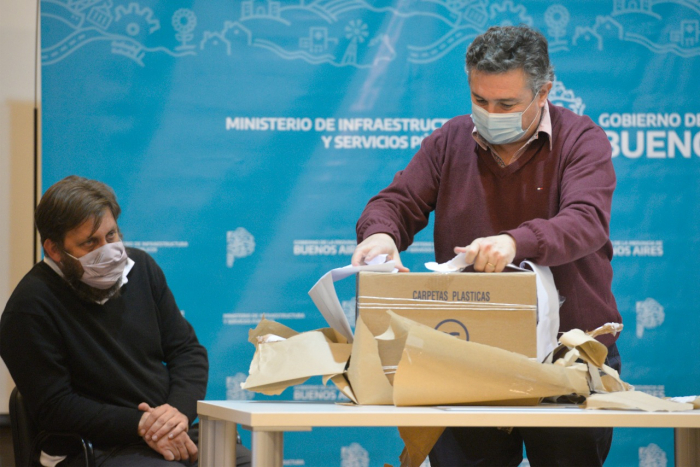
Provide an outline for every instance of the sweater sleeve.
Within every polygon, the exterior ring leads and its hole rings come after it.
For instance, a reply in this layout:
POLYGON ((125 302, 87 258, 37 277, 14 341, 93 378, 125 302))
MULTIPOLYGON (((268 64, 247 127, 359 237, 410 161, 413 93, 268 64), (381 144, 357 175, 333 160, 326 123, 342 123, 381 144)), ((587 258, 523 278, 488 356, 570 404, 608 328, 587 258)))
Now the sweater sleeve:
POLYGON ((525 222, 513 230, 505 232, 515 238, 518 258, 526 258, 546 266, 556 266, 574 261, 598 250, 609 240, 609 227, 612 197, 616 184, 616 179, 611 158, 611 148, 605 133, 598 127, 591 123, 576 139, 570 147, 565 147, 562 154, 559 212, 551 219, 535 219, 525 222))
POLYGON ((188 417, 191 425, 197 417, 197 401, 205 398, 208 379, 208 362, 207 351, 198 341, 193 328, 182 315, 160 267, 149 257, 151 270, 153 275, 154 296, 159 312, 160 331, 164 357, 164 362, 168 370, 170 379, 170 391, 166 402, 175 407, 188 417))
POLYGON ((387 233, 393 237, 399 251, 403 251, 409 247, 413 241, 414 236, 428 224, 430 212, 434 210, 437 200, 445 142, 443 129, 438 129, 423 141, 421 147, 404 170, 397 172, 392 183, 369 201, 356 225, 357 241, 359 243, 371 235, 378 233, 387 233))
MULTIPOLYGON (((99 402, 81 395, 72 389, 69 368, 71 364, 61 343, 61 338, 55 327, 46 317, 30 313, 21 313, 6 309, 0 328, 0 353, 27 403, 31 415, 41 430, 78 433, 100 446, 110 446, 140 441, 137 426, 142 414, 136 407, 128 408, 99 402)), ((14 303, 13 307, 23 307, 23 302, 14 303)))

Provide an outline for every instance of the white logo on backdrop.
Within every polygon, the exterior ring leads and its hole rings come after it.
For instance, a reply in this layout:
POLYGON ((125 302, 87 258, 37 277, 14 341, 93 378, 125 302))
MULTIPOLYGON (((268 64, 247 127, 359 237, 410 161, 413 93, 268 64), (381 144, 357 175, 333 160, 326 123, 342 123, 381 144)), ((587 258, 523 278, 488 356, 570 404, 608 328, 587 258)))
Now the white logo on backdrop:
POLYGON ((645 447, 639 447, 639 467, 667 467, 667 457, 665 452, 657 445, 652 443, 645 447))
POLYGON ((520 463, 518 467, 530 467, 531 465, 528 459, 526 458, 525 457, 521 463, 520 463))
POLYGON ((555 80, 549 95, 549 100, 554 104, 568 109, 578 115, 583 115, 585 105, 580 97, 576 97, 573 91, 566 89, 564 85, 561 81, 555 80))
POLYGON ((351 443, 350 446, 343 446, 341 449, 341 467, 369 467, 369 453, 359 443, 351 443))
POLYGON ((298 401, 348 401, 348 398, 334 386, 329 383, 329 385, 300 385, 294 386, 293 396, 293 400, 298 401))
POLYGON ((636 331, 637 338, 642 338, 645 329, 653 329, 663 324, 665 318, 664 307, 655 300, 651 298, 647 298, 645 301, 636 302, 636 318, 637 322, 636 331))
POLYGON ((254 398, 254 393, 241 388, 240 386, 246 379, 246 375, 240 372, 235 375, 226 377, 226 400, 250 400, 254 398))
POLYGON ((140 249, 149 253, 157 253, 160 249, 169 248, 185 248, 189 247, 189 243, 186 241, 123 241, 124 245, 127 247, 136 248, 140 249))
POLYGON ((662 398, 666 397, 665 394, 665 385, 636 385, 635 383, 634 388, 637 391, 646 393, 656 397, 662 398))
POLYGON ((320 240, 293 240, 293 253, 296 257, 300 255, 307 256, 324 256, 347 255, 352 255, 357 244, 355 240, 345 240, 324 239, 320 240))
POLYGON ((302 466, 306 465, 304 459, 284 459, 283 462, 283 466, 302 466))
POLYGON ((245 313, 238 312, 234 313, 225 313, 222 315, 223 325, 237 325, 254 326, 258 324, 264 315, 266 319, 275 321, 286 320, 302 320, 307 318, 304 312, 269 312, 265 313, 247 312, 245 313))
MULTIPOLYGON (((352 256, 357 245, 356 240, 324 239, 319 240, 293 240, 293 254, 296 256, 330 256, 345 255, 352 256)), ((417 241, 408 247, 405 253, 417 254, 420 253, 434 253, 434 242, 428 241, 417 241)))
POLYGON ((345 300, 341 301, 341 306, 345 315, 349 322, 351 326, 354 330, 356 318, 356 298, 354 297, 349 300, 345 300))
POLYGON ((233 231, 228 231, 226 235, 227 243, 226 263, 229 268, 233 267, 235 258, 243 258, 251 255, 255 249, 255 241, 253 235, 244 228, 240 227, 233 231))
POLYGON ((615 257, 663 257, 663 241, 661 240, 638 241, 630 240, 614 240, 612 243, 615 257))

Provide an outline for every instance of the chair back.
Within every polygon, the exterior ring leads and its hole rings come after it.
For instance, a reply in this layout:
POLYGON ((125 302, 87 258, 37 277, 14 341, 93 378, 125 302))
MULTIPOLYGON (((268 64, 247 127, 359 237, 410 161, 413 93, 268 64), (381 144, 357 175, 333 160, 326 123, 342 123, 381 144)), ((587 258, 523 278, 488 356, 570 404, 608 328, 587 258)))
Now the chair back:
POLYGON ((34 440, 38 432, 29 414, 21 394, 15 386, 12 392, 10 398, 9 408, 15 460, 15 465, 22 467, 30 467, 31 452, 34 440))

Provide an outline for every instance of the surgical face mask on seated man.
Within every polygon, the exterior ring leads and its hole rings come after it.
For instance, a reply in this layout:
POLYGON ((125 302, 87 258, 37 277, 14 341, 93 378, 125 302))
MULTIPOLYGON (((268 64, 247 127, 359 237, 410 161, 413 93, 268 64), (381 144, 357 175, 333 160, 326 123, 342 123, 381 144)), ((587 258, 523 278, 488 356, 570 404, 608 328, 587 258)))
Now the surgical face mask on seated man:
POLYGON ((103 290, 107 289, 113 286, 116 282, 120 280, 127 262, 127 257, 124 245, 121 241, 109 243, 86 254, 79 258, 75 257, 66 251, 66 254, 79 262, 83 270, 83 274, 79 280, 92 287, 103 290))
POLYGON ((63 250, 61 252, 61 265, 65 278, 81 297, 90 301, 99 301, 109 298, 116 298, 122 285, 122 276, 128 259, 124 245, 120 240, 116 242, 108 243, 78 258, 63 250))
POLYGON ((537 93, 526 109, 520 112, 502 113, 491 113, 472 102, 472 113, 471 115, 479 135, 491 144, 500 145, 512 143, 517 141, 527 133, 535 122, 539 122, 540 108, 530 124, 526 129, 522 129, 522 116, 537 99, 537 93))

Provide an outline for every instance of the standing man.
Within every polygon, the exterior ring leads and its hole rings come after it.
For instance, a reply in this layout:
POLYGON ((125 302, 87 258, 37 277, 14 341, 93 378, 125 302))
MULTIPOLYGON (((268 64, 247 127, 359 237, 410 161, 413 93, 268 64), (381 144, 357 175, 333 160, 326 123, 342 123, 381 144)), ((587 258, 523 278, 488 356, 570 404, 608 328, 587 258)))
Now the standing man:
MULTIPOLYGON (((208 374, 207 351, 199 343, 192 327, 183 317, 162 271, 151 257, 143 251, 124 247, 117 223, 120 209, 113 191, 103 183, 71 175, 49 188, 36 209, 35 222, 40 234, 45 256, 20 282, 10 298, 0 321, 0 353, 21 393, 32 418, 40 430, 79 433, 94 444, 97 464, 103 466, 169 466, 174 461, 190 466, 197 461, 197 431, 192 425, 197 416, 196 402, 205 397, 208 374)), ((42 465, 78 465, 79 456, 68 451, 65 446, 48 446, 42 454, 42 465)), ((239 460, 245 462, 248 451, 238 446, 239 460)))
MULTIPOLYGON (((434 237, 436 261, 446 262, 459 252, 466 252, 466 260, 479 272, 501 272, 507 264, 525 259, 550 267, 561 298, 560 332, 576 328, 591 330, 607 322, 622 322, 611 290, 613 249, 608 235, 612 196, 616 182, 611 156, 611 148, 605 133, 589 119, 547 102, 553 79, 546 40, 540 32, 525 26, 493 27, 474 39, 467 52, 466 63, 472 102, 472 114, 453 118, 423 141, 421 148, 403 171, 398 172, 390 185, 369 201, 357 224, 358 245, 351 261, 356 265, 383 253, 389 254, 405 272, 398 255, 412 243, 415 234, 427 225, 430 212, 435 211, 434 237)), ((523 441, 531 465, 602 466, 612 442, 612 429, 552 429, 518 428, 508 431, 492 428, 447 428, 429 456, 433 467, 477 465, 517 466, 522 460, 523 441)), ((620 371, 620 358, 612 334, 599 337, 608 348, 608 364, 620 371)))

